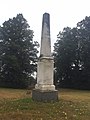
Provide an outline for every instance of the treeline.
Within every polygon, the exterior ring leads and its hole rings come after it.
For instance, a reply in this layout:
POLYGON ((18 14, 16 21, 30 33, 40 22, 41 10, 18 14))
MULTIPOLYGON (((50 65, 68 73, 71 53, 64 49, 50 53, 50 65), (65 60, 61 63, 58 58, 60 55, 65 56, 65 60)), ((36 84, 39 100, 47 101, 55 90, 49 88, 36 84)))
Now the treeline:
MULTIPOLYGON (((27 21, 23 16, 22 14, 17 14, 17 16, 4 22, 0 27, 0 87, 22 88, 25 88, 36 82, 34 78, 34 74, 36 71, 37 67, 37 63, 38 57, 37 58, 38 49, 39 45, 37 41, 33 41, 33 30, 31 30, 29 25, 27 21)), ((85 19, 80 22, 78 22, 76 27, 72 28, 68 27, 64 28, 63 31, 58 34, 56 43, 54 45, 54 52, 53 52, 55 64, 54 79, 55 84, 59 87, 71 88, 82 89, 89 89, 90 91, 90 17, 86 17, 85 19)))
POLYGON ((61 87, 73 88, 80 89, 89 89, 90 91, 90 17, 85 17, 85 19, 80 22, 78 22, 76 27, 72 28, 68 27, 64 28, 63 31, 58 34, 56 43, 54 45, 54 50, 55 68, 55 81, 56 85, 58 82, 58 86, 61 87))
POLYGON ((29 24, 28 24, 26 19, 24 18, 22 14, 18 14, 17 16, 12 18, 7 21, 4 22, 0 27, 0 87, 4 87, 21 88, 25 88, 29 86, 27 85, 30 85, 35 81, 33 75, 36 70, 37 61, 37 57, 38 49, 37 51, 38 46, 38 42, 35 41, 34 43, 33 38, 33 30, 31 30, 29 24))

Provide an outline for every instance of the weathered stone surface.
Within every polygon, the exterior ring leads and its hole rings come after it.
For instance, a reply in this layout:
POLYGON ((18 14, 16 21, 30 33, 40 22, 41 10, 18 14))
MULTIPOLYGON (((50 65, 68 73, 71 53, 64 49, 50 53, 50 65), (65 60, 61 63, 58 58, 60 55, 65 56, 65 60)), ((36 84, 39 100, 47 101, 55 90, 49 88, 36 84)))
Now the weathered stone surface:
POLYGON ((58 92, 59 91, 55 90, 55 85, 53 83, 53 75, 54 61, 52 56, 51 55, 51 47, 50 32, 50 15, 47 13, 46 13, 43 15, 42 30, 41 43, 40 56, 37 67, 37 84, 35 86, 35 90, 32 91, 32 96, 33 100, 40 101, 56 101, 58 98, 58 92))
POLYGON ((42 28, 41 42, 41 44, 40 55, 46 57, 50 57, 51 55, 51 46, 50 33, 50 15, 48 13, 44 13, 46 14, 43 14, 42 28))
POLYGON ((37 83, 35 87, 35 89, 46 90, 55 90, 55 86, 53 84, 53 59, 49 57, 44 57, 46 58, 42 57, 39 61, 38 63, 37 70, 38 71, 37 74, 37 83))
POLYGON ((43 91, 34 89, 32 92, 33 96, 32 98, 34 101, 45 102, 58 101, 58 91, 57 90, 53 91, 43 91))

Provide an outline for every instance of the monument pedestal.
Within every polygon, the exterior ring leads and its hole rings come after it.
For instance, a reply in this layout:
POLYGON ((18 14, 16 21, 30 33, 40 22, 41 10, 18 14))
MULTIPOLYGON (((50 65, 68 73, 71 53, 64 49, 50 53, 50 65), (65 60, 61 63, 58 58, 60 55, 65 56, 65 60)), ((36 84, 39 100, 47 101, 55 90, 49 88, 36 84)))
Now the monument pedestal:
POLYGON ((34 89, 32 92, 32 99, 35 101, 41 102, 45 102, 58 101, 58 91, 57 90, 53 91, 43 91, 34 89))
POLYGON ((53 58, 51 57, 43 57, 39 59, 37 67, 37 72, 38 70, 37 75, 37 85, 36 83, 35 88, 32 92, 32 99, 36 101, 48 102, 53 101, 57 101, 58 99, 58 92, 59 91, 55 90, 55 85, 53 85, 53 58))
POLYGON ((53 57, 41 57, 38 62, 37 69, 37 84, 35 85, 35 89, 38 89, 44 91, 54 91, 55 90, 55 86, 53 84, 53 71, 54 63, 53 65, 54 60, 53 62, 53 57))

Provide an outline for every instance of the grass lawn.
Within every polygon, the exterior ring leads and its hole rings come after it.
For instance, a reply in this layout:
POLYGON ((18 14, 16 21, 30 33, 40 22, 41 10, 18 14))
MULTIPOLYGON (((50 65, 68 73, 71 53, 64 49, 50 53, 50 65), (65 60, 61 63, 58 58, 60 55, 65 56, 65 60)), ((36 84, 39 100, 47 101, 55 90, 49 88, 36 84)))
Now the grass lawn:
POLYGON ((59 97, 59 101, 57 102, 46 103, 36 102, 31 99, 31 91, 30 94, 26 94, 27 92, 27 90, 10 89, 6 89, 0 88, 0 120, 90 120, 90 91, 73 90, 67 89, 60 89, 58 93, 59 97))

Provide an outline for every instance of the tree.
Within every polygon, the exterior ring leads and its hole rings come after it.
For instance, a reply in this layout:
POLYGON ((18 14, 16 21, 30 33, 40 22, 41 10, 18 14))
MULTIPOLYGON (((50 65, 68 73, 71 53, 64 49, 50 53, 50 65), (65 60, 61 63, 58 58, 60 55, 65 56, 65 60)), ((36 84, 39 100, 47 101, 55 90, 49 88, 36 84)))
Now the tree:
POLYGON ((85 19, 84 19, 81 21, 77 23, 77 27, 79 32, 79 34, 81 37, 81 51, 83 64, 83 68, 84 68, 82 72, 82 80, 84 87, 83 85, 83 89, 85 86, 86 89, 90 89, 90 71, 89 73, 90 69, 90 15, 88 18, 86 15, 85 19))
POLYGON ((78 23, 76 27, 71 29, 72 28, 66 27, 68 28, 64 28, 62 32, 59 32, 56 43, 55 42, 54 49, 55 67, 56 71, 57 81, 59 81, 61 86, 66 87, 73 88, 86 89, 90 89, 90 72, 89 74, 90 68, 90 35, 90 17, 86 17, 85 19, 78 23))
POLYGON ((76 37, 77 31, 77 29, 75 28, 72 29, 68 27, 66 28, 64 28, 62 33, 61 31, 58 35, 58 39, 56 43, 55 44, 54 49, 54 53, 55 63, 57 78, 59 81, 61 85, 61 82, 63 86, 68 87, 72 86, 73 79, 72 81, 71 77, 72 79, 72 73, 73 75, 72 71, 75 70, 76 65, 77 67, 78 61, 78 56, 76 60, 77 45, 78 43, 78 38, 76 37))
POLYGON ((33 42, 33 32, 34 31, 30 30, 30 26, 28 24, 26 20, 23 16, 22 14, 18 14, 17 16, 12 19, 8 19, 10 20, 4 22, 2 27, 1 28, 0 33, 1 31, 0 41, 1 39, 0 46, 2 43, 2 50, 1 59, 2 63, 1 68, 1 72, 2 82, 3 86, 14 87, 16 88, 25 87, 27 86, 28 81, 34 72, 36 71, 37 57, 38 49, 37 51, 38 43, 37 41, 33 42))

